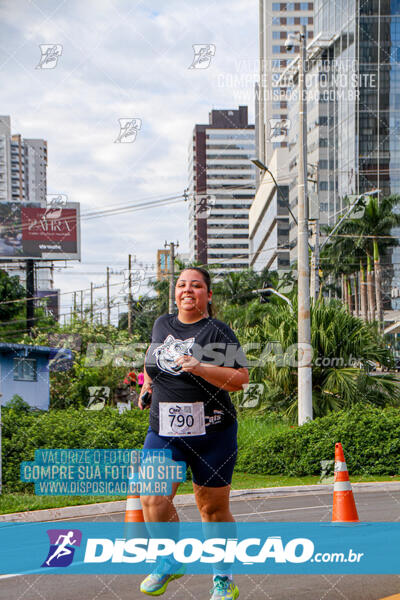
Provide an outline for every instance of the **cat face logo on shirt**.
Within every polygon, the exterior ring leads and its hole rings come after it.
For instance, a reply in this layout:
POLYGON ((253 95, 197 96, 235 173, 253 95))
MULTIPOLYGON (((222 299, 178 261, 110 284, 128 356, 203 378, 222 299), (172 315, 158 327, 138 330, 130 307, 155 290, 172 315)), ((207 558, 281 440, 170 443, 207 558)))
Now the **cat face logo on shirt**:
POLYGON ((190 348, 194 345, 195 338, 193 337, 185 340, 175 339, 172 335, 168 335, 168 337, 164 340, 163 344, 157 347, 153 352, 156 356, 157 365, 162 370, 173 375, 179 375, 181 370, 180 365, 176 363, 176 360, 184 355, 192 355, 190 348))

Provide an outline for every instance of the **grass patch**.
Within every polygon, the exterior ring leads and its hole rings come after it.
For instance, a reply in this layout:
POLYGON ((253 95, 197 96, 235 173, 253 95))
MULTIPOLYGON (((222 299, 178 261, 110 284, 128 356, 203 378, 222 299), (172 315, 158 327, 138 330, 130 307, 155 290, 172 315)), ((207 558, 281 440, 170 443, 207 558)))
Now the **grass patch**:
MULTIPOLYGON (((39 496, 23 493, 7 493, 0 496, 0 514, 6 514, 15 512, 30 511, 42 509, 57 508, 68 506, 82 505, 120 500, 125 500, 125 496, 109 496, 105 497, 95 496, 83 496, 79 497, 71 496, 39 496)), ((318 476, 295 477, 254 475, 245 473, 234 473, 233 477, 232 486, 233 490, 302 485, 320 484, 318 476)), ((400 476, 373 476, 355 476, 350 478, 353 483, 360 482, 369 482, 400 481, 400 476)), ((179 489, 179 494, 188 494, 193 492, 192 484, 190 481, 182 484, 179 489)))

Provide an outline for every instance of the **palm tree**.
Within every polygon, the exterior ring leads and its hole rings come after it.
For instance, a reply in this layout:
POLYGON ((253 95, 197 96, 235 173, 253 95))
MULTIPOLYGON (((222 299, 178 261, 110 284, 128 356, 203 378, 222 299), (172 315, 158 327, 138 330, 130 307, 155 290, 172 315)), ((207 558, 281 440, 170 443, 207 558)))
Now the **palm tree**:
POLYGON ((393 228, 400 226, 400 213, 394 211, 400 202, 400 196, 396 195, 391 195, 380 200, 376 197, 370 197, 368 203, 366 204, 363 218, 359 220, 358 225, 359 233, 358 242, 360 247, 364 247, 371 262, 373 257, 375 282, 375 293, 377 320, 382 324, 383 318, 382 287, 382 278, 381 255, 389 253, 388 251, 399 244, 398 239, 389 237, 393 228))
MULTIPOLYGON (((315 416, 322 416, 332 411, 351 406, 361 402, 379 405, 400 403, 400 381, 389 374, 380 374, 370 375, 368 371, 368 361, 377 362, 386 367, 392 367, 392 356, 376 326, 351 315, 341 303, 335 300, 327 301, 319 300, 311 309, 311 323, 312 345, 314 350, 313 365, 313 407, 315 416)), ((263 321, 257 327, 245 329, 242 333, 241 342, 259 342, 264 350, 262 363, 251 370, 251 381, 265 384, 265 395, 262 410, 285 410, 294 420, 297 413, 297 368, 294 355, 297 342, 297 321, 296 314, 290 314, 283 307, 274 306, 263 321)), ((247 353, 248 359, 255 360, 260 354, 253 351, 247 353)))
MULTIPOLYGON (((329 277, 333 277, 336 281, 341 280, 341 294, 342 300, 348 308, 350 313, 352 309, 351 297, 352 299, 351 278, 357 279, 356 275, 357 269, 357 259, 362 257, 362 251, 354 248, 354 240, 350 237, 342 237, 339 235, 334 237, 330 244, 326 245, 321 255, 321 261, 323 261, 323 272, 324 278, 321 285, 324 285, 324 281, 329 277)), ((358 295, 357 285, 355 285, 355 294, 358 295)), ((329 228, 325 228, 328 233, 329 228)))
POLYGON ((382 280, 381 256, 387 254, 394 247, 398 245, 397 239, 391 236, 391 232, 394 227, 400 226, 400 214, 395 211, 400 202, 400 196, 389 196, 380 200, 371 196, 366 204, 364 214, 361 219, 348 219, 342 226, 339 233, 325 249, 325 257, 331 260, 331 268, 336 275, 341 274, 348 276, 355 259, 360 266, 360 278, 361 313, 363 317, 373 322, 376 316, 379 322, 383 322, 382 280), (365 258, 366 260, 366 279, 365 276, 365 258))

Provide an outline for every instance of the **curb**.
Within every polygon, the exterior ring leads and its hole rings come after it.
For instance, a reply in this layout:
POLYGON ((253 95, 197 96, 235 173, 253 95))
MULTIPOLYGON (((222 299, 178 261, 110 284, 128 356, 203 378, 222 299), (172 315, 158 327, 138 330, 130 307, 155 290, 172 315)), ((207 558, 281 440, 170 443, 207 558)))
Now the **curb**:
MULTIPOLYGON (((0 522, 34 522, 53 521, 107 515, 124 512, 126 507, 126 500, 58 508, 4 514, 0 514, 0 522)), ((292 496, 300 495, 333 494, 333 484, 294 486, 255 489, 233 490, 231 494, 231 501, 246 499, 292 496)), ((391 491, 400 491, 400 482, 368 482, 351 484, 356 493, 364 492, 391 491)), ((185 506, 196 505, 193 494, 176 495, 174 502, 176 506, 185 506)))

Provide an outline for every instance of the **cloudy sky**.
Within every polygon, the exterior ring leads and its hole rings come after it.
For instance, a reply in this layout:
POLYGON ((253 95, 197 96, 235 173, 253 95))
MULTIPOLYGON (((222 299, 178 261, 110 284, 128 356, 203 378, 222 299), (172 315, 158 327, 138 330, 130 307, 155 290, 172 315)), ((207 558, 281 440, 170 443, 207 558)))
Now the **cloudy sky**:
MULTIPOLYGON (((148 267, 148 276, 154 277, 156 250, 164 246, 164 241, 180 241, 179 251, 186 252, 188 248, 187 206, 182 201, 172 205, 93 219, 85 219, 85 213, 182 193, 187 184, 188 145, 194 123, 207 123, 209 109, 237 107, 240 103, 248 105, 250 118, 254 123, 254 103, 253 84, 257 71, 258 40, 257 36, 258 0, 186 0, 150 1, 108 0, 36 0, 7 0, 0 5, 1 32, 0 61, 2 88, 0 114, 11 116, 12 131, 28 138, 45 138, 48 142, 48 193, 65 193, 70 201, 81 202, 82 263, 69 263, 68 269, 57 270, 55 284, 64 292, 88 288, 91 282, 104 284, 106 265, 118 272, 127 267, 128 252, 136 257, 136 261, 148 267), (189 69, 193 59, 192 44, 215 44, 216 52, 208 69, 189 69), (133 143, 117 143, 120 118, 141 118, 141 127, 133 143), (60 44, 62 52, 55 69, 38 69, 41 44, 60 44)), ((71 294, 62 295, 62 313, 71 305, 71 294)), ((110 283, 122 282, 122 275, 112 274, 110 283)), ((114 285, 113 295, 118 293, 119 285, 114 285)), ((99 290, 96 297, 104 296, 104 291, 99 290)))

